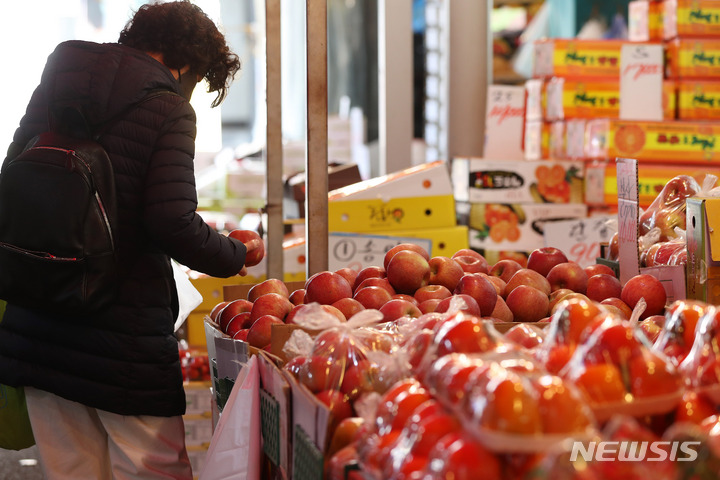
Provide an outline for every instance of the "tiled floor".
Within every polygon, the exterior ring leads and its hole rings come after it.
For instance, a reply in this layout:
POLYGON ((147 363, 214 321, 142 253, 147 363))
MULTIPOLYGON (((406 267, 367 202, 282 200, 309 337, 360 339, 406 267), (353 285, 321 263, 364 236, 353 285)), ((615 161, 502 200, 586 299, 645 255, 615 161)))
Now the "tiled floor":
POLYGON ((32 447, 28 449, 17 451, 6 450, 0 449, 0 478, 3 480, 43 480, 44 478, 41 467, 37 461, 38 457, 36 447, 32 447))

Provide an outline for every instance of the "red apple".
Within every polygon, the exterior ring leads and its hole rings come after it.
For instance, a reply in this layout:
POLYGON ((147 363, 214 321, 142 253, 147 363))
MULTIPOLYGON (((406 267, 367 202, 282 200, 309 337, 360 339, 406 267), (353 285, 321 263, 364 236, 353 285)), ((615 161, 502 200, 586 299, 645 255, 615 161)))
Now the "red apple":
POLYGON ((411 250, 401 250, 393 255, 386 269, 388 279, 397 293, 404 293, 413 295, 417 289, 422 287, 428 284, 431 274, 431 268, 427 260, 420 254, 411 250))
POLYGON ((506 287, 506 283, 503 279, 498 276, 487 274, 480 273, 478 275, 482 276, 490 281, 496 289, 497 294, 504 297, 506 287))
POLYGON ((378 310, 386 303, 392 299, 392 295, 384 288, 376 286, 369 286, 357 290, 353 298, 359 302, 366 309, 374 309, 378 310))
POLYGON ((357 277, 358 273, 355 269, 348 267, 342 267, 334 272, 340 275, 347 280, 348 284, 352 287, 354 284, 357 277))
POLYGON ((351 417, 353 413, 352 407, 348 398, 341 392, 337 390, 325 390, 320 392, 316 393, 316 397, 330 409, 332 421, 329 431, 333 431, 336 429, 332 426, 338 425, 343 419, 351 417))
POLYGON ((515 317, 508 307, 506 302, 504 298, 498 295, 495 303, 495 307, 490 315, 490 317, 501 322, 511 322, 515 320, 515 317))
POLYGON ((283 321, 293 308, 294 306, 287 297, 281 295, 276 293, 269 293, 259 297, 256 301, 252 303, 251 314, 251 318, 253 321, 264 315, 273 315, 283 321))
POLYGON ((429 284, 439 285, 443 285, 451 291, 455 289, 460 279, 465 273, 462 267, 454 260, 448 257, 442 256, 437 256, 430 259, 428 263, 430 267, 431 272, 429 280, 429 284))
POLYGON ((383 261, 383 267, 386 271, 390 262, 390 261, 394 256, 398 252, 407 250, 408 251, 412 251, 419 254, 427 261, 431 260, 428 253, 423 247, 413 243, 401 243, 396 245, 386 252, 383 261))
POLYGON ((415 292, 414 297, 419 303, 423 302, 430 299, 443 299, 448 297, 452 295, 452 293, 447 287, 440 285, 427 285, 420 288, 415 292))
POLYGON ((435 312, 442 313, 448 312, 451 306, 456 303, 458 299, 462 300, 460 310, 463 312, 480 317, 482 314, 481 310, 476 300, 472 296, 465 294, 453 294, 453 295, 440 301, 437 306, 435 312))
POLYGON ((305 290, 304 288, 299 288, 301 289, 297 289, 290 293, 289 297, 288 297, 291 302, 293 305, 297 305, 304 304, 305 290))
POLYGON ((465 255, 466 256, 456 256, 452 257, 452 260, 459 264, 462 269, 465 273, 488 273, 489 271, 487 261, 483 262, 474 257, 469 256, 465 255))
POLYGON ((387 290, 391 296, 397 293, 390 283, 386 277, 382 278, 378 277, 370 277, 360 282, 354 292, 356 292, 361 289, 368 286, 375 286, 383 288, 387 290))
POLYGON ((583 268, 578 264, 574 262, 565 262, 553 266, 547 274, 546 278, 550 284, 551 291, 562 288, 566 288, 576 292, 585 294, 587 289, 588 278, 583 268))
POLYGON ((613 275, 600 273, 592 276, 588 279, 586 295, 592 300, 600 302, 608 298, 615 297, 620 297, 622 290, 622 286, 619 280, 613 275))
POLYGON ((209 316, 212 321, 217 323, 217 318, 221 310, 231 302, 227 301, 223 301, 214 306, 209 315, 209 316))
POLYGON ((606 306, 611 306, 615 307, 622 312, 622 318, 628 320, 629 320, 632 314, 632 309, 623 301, 619 298, 615 297, 610 297, 601 301, 600 304, 606 306))
POLYGON ((225 331, 230 320, 238 314, 242 312, 251 311, 253 307, 253 303, 243 299, 235 299, 237 300, 230 301, 220 312, 217 317, 217 322, 221 331, 225 331))
POLYGON ((419 302, 412 296, 404 294, 396 294, 392 296, 392 299, 399 299, 407 301, 415 305, 415 306, 419 305, 419 302))
POLYGON ((360 270, 357 275, 355 281, 353 285, 353 291, 356 291, 360 283, 364 280, 368 278, 386 278, 386 271, 383 267, 375 266, 369 266, 360 270))
POLYGON ((253 240, 259 240, 259 246, 246 252, 245 263, 246 266, 253 266, 258 264, 265 257, 265 248, 261 237, 257 232, 250 230, 232 230, 228 235, 228 237, 238 240, 244 244, 246 244, 253 240))
POLYGON ((355 364, 361 360, 366 358, 364 351, 364 346, 360 345, 354 337, 343 332, 338 329, 328 329, 319 334, 315 339, 312 350, 313 355, 323 356, 329 359, 330 361, 340 365, 345 369, 349 366, 355 364))
POLYGON ((492 350, 497 344, 496 340, 491 335, 480 318, 471 316, 462 315, 458 316, 453 316, 439 325, 435 337, 434 342, 437 347, 437 356, 440 357, 452 353, 480 353, 492 350))
POLYGON ((236 332, 240 330, 244 330, 248 329, 252 326, 253 322, 250 312, 241 312, 231 319, 228 323, 225 332, 228 336, 233 337, 236 332))
POLYGON ((296 377, 300 383, 306 386, 311 392, 316 393, 324 390, 335 389, 339 389, 342 381, 343 373, 343 367, 340 365, 331 361, 326 357, 314 355, 308 358, 298 367, 296 377))
POLYGON ((528 268, 537 272, 545 277, 556 264, 569 262, 566 256, 560 249, 553 247, 543 247, 532 251, 528 256, 527 267, 528 268))
POLYGON ((549 297, 549 310, 552 311, 557 303, 564 299, 567 295, 575 293, 571 290, 562 288, 552 291, 549 297))
POLYGON ((602 264, 593 264, 585 267, 584 269, 589 278, 595 275, 600 273, 615 276, 613 269, 606 265, 602 264))
POLYGON ((429 313, 435 312, 438 304, 443 300, 436 298, 432 298, 425 300, 418 305, 419 310, 424 314, 429 313))
POLYGON ((476 251, 471 249, 461 249, 451 256, 452 259, 458 261, 466 272, 477 273, 489 273, 489 264, 483 255, 476 251))
POLYGON ((247 343, 247 338, 249 333, 249 329, 244 329, 236 331, 231 337, 233 340, 237 340, 242 341, 247 343))
POLYGON ((629 279, 622 288, 621 299, 633 310, 640 299, 644 298, 647 305, 645 311, 641 314, 640 319, 643 319, 653 315, 658 315, 664 312, 667 299, 667 294, 663 285, 656 277, 648 274, 639 274, 629 279))
POLYGON ((524 268, 521 264, 514 260, 508 259, 501 259, 490 268, 489 274, 501 278, 506 284, 515 273, 524 268))
POLYGON ((266 314, 257 318, 249 329, 247 337, 247 341, 250 345, 261 349, 270 344, 271 340, 271 329, 272 325, 282 325, 283 321, 279 318, 273 315, 266 314))
POLYGON ((549 281, 537 271, 527 268, 522 268, 513 275, 507 283, 505 291, 505 295, 506 299, 515 288, 522 285, 529 286, 541 291, 547 296, 549 296, 552 290, 549 281))
POLYGON ((248 292, 247 301, 253 302, 266 293, 276 293, 289 298, 289 292, 287 286, 282 280, 275 278, 270 278, 257 284, 250 288, 248 292))
POLYGON ((349 320, 354 315, 360 311, 364 310, 365 308, 359 301, 353 298, 344 298, 335 302, 332 306, 336 308, 349 320))
POLYGON ((477 274, 466 274, 459 281, 453 293, 456 294, 466 294, 471 296, 477 303, 481 312, 481 316, 490 316, 494 309, 497 298, 497 291, 491 282, 484 276, 477 274))
POLYGON ((528 285, 519 285, 508 294, 506 299, 506 303, 513 315, 515 321, 528 322, 537 322, 548 315, 549 305, 549 299, 546 293, 528 285))
POLYGON ((380 390, 381 384, 379 377, 379 369, 378 365, 366 359, 348 367, 343 376, 340 391, 347 395, 352 401, 362 394, 380 390))
POLYGON ((330 305, 342 298, 352 297, 352 287, 343 276, 337 273, 329 271, 322 271, 311 276, 306 282, 304 286, 305 290, 305 303, 310 303, 317 302, 317 303, 330 305))
POLYGON ((388 322, 396 320, 402 317, 408 317, 415 318, 419 317, 422 313, 416 305, 406 300, 400 299, 392 299, 383 305, 382 305, 379 310, 383 315, 383 322, 388 322))

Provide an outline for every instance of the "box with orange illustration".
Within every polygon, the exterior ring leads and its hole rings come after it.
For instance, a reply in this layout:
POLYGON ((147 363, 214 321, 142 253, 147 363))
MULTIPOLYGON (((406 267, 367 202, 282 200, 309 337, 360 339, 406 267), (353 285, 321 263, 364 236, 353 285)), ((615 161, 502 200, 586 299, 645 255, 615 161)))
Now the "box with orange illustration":
MULTIPOLYGON (((665 164, 647 163, 638 163, 638 190, 640 207, 645 208, 649 206, 669 180, 679 175, 689 175, 696 179, 701 186, 707 174, 720 177, 720 165, 715 166, 709 165, 687 165, 677 166, 665 164)), ((587 205, 617 205, 618 198, 616 165, 614 161, 598 161, 588 163, 586 170, 587 179, 585 196, 587 205)))
POLYGON ((663 37, 667 40, 677 37, 720 37, 720 0, 664 0, 663 5, 663 37))
MULTIPOLYGON (((597 80, 567 79, 560 77, 554 77, 546 84, 546 103, 545 118, 550 121, 574 118, 620 118, 620 84, 619 79, 597 80)), ((663 90, 662 94, 664 118, 671 119, 675 117, 675 82, 667 79, 663 84, 663 90)))
POLYGON ((707 119, 715 120, 720 119, 720 85, 717 81, 701 80, 680 80, 678 84, 678 118, 684 120, 707 119))
POLYGON ((665 44, 666 68, 666 78, 720 78, 720 38, 677 38, 665 44))
POLYGON ((620 73, 620 67, 621 47, 628 42, 621 40, 592 40, 570 39, 551 39, 535 41, 534 48, 533 77, 550 77, 554 76, 571 77, 618 78, 620 73))
POLYGON ((659 163, 695 163, 716 162, 720 160, 720 123, 716 122, 663 121, 659 122, 626 121, 602 119, 589 120, 586 127, 585 146, 585 154, 588 159, 613 159, 617 157, 635 158, 641 161, 653 161, 659 163))
POLYGON ((471 248, 504 251, 530 251, 544 246, 544 230, 551 227, 553 221, 568 220, 587 217, 587 205, 583 204, 495 203, 471 203, 468 216, 469 236, 469 243, 471 248))
POLYGON ((635 42, 654 41, 662 40, 663 34, 663 29, 662 10, 663 6, 662 1, 654 0, 631 0, 628 5, 628 40, 635 42))
POLYGON ((573 162, 558 162, 546 160, 534 161, 494 161, 481 158, 454 158, 452 164, 452 176, 454 185, 455 197, 458 201, 481 202, 553 203, 583 203, 583 181, 584 163, 579 161, 573 162))

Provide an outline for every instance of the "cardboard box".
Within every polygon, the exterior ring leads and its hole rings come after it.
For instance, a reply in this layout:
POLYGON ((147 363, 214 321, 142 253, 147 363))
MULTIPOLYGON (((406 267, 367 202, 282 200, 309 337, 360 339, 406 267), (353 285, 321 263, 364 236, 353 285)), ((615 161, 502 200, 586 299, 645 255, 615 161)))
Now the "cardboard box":
POLYGON ((720 37, 720 0, 664 0, 662 16, 663 30, 663 37, 667 40, 679 37, 685 38, 690 37, 720 37))
MULTIPOLYGON (((362 181, 358 166, 355 164, 336 164, 334 165, 328 165, 328 190, 332 191, 346 186, 355 184, 362 181)), ((287 218, 305 218, 306 178, 305 173, 301 172, 288 178, 286 182, 286 196, 295 202, 295 212, 288 212, 287 218)))
POLYGON ((494 161, 481 158, 468 158, 458 157, 452 160, 452 173, 455 190, 455 198, 459 201, 468 201, 474 203, 497 203, 501 202, 524 203, 583 203, 584 185, 584 162, 559 162, 546 160, 534 161, 494 161))
POLYGON ((688 259, 687 260, 687 292, 688 298, 699 300, 712 304, 720 304, 720 223, 720 198, 689 198, 686 202, 688 259))
POLYGON ((666 43, 665 51, 666 55, 666 78, 717 79, 720 75, 720 38, 677 38, 666 43))
POLYGON ((456 226, 454 198, 451 193, 446 195, 432 196, 400 197, 383 199, 379 198, 375 199, 332 201, 328 206, 328 231, 339 232, 373 233, 379 231, 388 231, 430 228, 442 228, 456 226))
POLYGON ((291 478, 292 454, 292 400, 288 373, 279 368, 275 361, 269 358, 263 351, 258 356, 258 362, 260 378, 261 414, 261 429, 263 441, 263 452, 275 469, 280 472, 279 476, 273 476, 273 478, 291 478))
MULTIPOLYGON (((306 277, 306 272, 307 268, 306 261, 306 247, 304 237, 288 237, 283 243, 283 280, 287 282, 304 281, 306 277)), ((267 279, 267 261, 265 257, 260 263, 247 269, 247 275, 243 277, 246 281, 236 284, 249 285, 253 285, 267 279)))
POLYGON ((662 1, 654 0, 631 0, 628 5, 628 40, 634 42, 658 41, 663 39, 663 14, 662 10, 663 6, 662 1))
POLYGON ((678 85, 678 119, 685 120, 716 120, 720 119, 720 86, 717 81, 699 80, 679 80, 678 85))
POLYGON ((578 218, 583 218, 587 216, 587 205, 583 204, 511 204, 489 203, 471 203, 468 221, 471 248, 493 250, 530 251, 544 246, 544 229, 550 227, 552 220, 566 220, 578 218))
MULTIPOLYGON (((575 118, 619 118, 621 100, 619 79, 586 80, 582 79, 568 79, 560 77, 554 77, 546 84, 546 100, 545 119, 551 121, 575 118)), ((667 79, 663 84, 663 116, 667 119, 675 119, 675 82, 667 79)))
POLYGON ((573 77, 618 78, 620 73, 620 62, 621 48, 625 41, 619 40, 593 40, 571 39, 550 39, 536 41, 534 46, 535 52, 533 70, 533 77, 573 77))
MULTIPOLYGON (((638 163, 638 188, 639 204, 641 208, 646 208, 651 204, 668 181, 679 175, 689 175, 696 179, 701 186, 707 174, 716 175, 720 179, 720 165, 695 165, 675 166, 668 164, 638 163)), ((586 182, 586 202, 590 205, 617 205, 618 194, 616 165, 614 161, 599 161, 587 163, 586 174, 590 181, 586 182)))
POLYGON ((585 152, 588 159, 612 159, 618 157, 635 158, 642 162, 697 164, 717 161, 720 157, 720 123, 712 122, 687 122, 671 121, 654 122, 595 119, 587 121, 585 152))

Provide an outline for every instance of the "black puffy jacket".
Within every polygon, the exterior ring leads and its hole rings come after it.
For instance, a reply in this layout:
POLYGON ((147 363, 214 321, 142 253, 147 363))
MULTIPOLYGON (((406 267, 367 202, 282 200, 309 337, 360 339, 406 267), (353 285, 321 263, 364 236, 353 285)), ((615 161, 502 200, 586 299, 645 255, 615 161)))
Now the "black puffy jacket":
MULTIPOLYGON (((8 159, 17 155, 31 138, 47 128, 47 101, 72 100, 81 101, 92 124, 120 116, 100 138, 114 165, 119 203, 119 252, 124 270, 118 296, 114 304, 91 318, 72 318, 43 314, 9 304, 0 327, 0 384, 32 386, 92 407, 124 415, 175 416, 186 412, 177 341, 173 333, 178 304, 170 257, 194 270, 218 277, 237 275, 245 262, 245 245, 215 232, 196 213, 197 201, 193 164, 196 115, 188 102, 178 94, 166 94, 149 99, 128 112, 129 107, 155 89, 166 89, 179 94, 179 85, 168 68, 142 52, 121 45, 71 41, 60 44, 49 58, 39 86, 35 91, 8 150, 8 159)), ((38 224, 38 235, 53 235, 38 224)))

